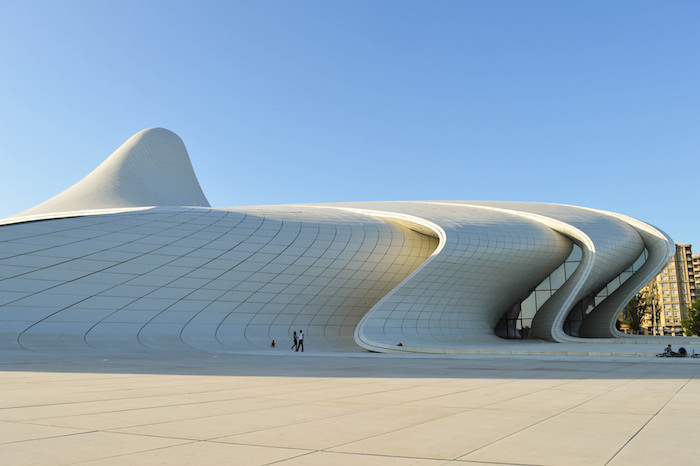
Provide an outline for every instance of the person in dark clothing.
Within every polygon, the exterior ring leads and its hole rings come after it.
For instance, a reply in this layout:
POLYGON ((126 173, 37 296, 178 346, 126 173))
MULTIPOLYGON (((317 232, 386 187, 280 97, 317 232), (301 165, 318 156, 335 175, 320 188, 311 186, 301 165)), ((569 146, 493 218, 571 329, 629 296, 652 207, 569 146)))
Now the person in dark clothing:
POLYGON ((298 346, 297 338, 297 334, 296 331, 294 331, 293 336, 293 340, 294 342, 291 348, 289 349, 296 349, 298 346))

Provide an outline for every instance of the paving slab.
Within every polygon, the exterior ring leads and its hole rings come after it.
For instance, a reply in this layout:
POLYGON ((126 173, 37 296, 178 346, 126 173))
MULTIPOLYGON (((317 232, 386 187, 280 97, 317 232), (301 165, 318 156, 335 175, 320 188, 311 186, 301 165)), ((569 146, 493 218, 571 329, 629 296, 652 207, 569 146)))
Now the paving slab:
POLYGON ((209 353, 203 351, 105 350, 69 351, 59 347, 49 352, 18 350, 0 351, 0 457, 3 464, 56 465, 91 464, 213 464, 357 465, 582 464, 590 465, 696 464, 695 427, 700 424, 700 360, 618 356, 422 355, 339 354, 209 353))

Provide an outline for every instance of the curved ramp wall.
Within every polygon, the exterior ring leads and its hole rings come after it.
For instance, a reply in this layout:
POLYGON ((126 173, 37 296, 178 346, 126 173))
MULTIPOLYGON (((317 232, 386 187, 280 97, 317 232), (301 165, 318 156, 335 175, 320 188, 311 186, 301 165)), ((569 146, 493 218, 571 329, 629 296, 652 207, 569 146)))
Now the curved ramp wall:
MULTIPOLYGON (((455 202, 382 202, 375 203, 256 207, 235 209, 163 208, 9 224, 0 227, 1 318, 4 335, 30 347, 57 339, 92 346, 139 345, 162 348, 184 343, 207 349, 241 349, 267 346, 273 338, 282 344, 293 330, 304 329, 317 348, 352 350, 354 338, 361 347, 378 351, 392 351, 400 341, 404 351, 444 352, 490 338, 499 318, 566 260, 574 242, 584 250, 579 270, 536 312, 538 337, 558 341, 580 341, 563 333, 562 324, 573 302, 595 293, 634 262, 636 253, 646 245, 653 250, 642 274, 653 273, 664 264, 670 247, 667 237, 598 212, 564 206, 528 205, 528 210, 455 202)), ((603 319, 608 327, 623 294, 639 284, 636 277, 604 301, 603 319)))
POLYGON ((164 349, 182 344, 213 350, 263 348, 274 339, 282 346, 290 343, 291 332, 304 329, 308 345, 315 349, 354 350, 353 330, 366 311, 430 256, 437 246, 436 239, 379 219, 342 210, 295 206, 242 209, 155 209, 133 213, 98 215, 0 226, 0 244, 2 248, 0 290, 0 320, 4 339, 15 339, 21 346, 34 347, 55 343, 108 347, 142 345, 164 349))
POLYGON ((445 233, 444 245, 436 254, 381 301, 364 317, 355 333, 357 341, 365 348, 378 351, 391 350, 431 352, 441 352, 475 342, 481 338, 495 338, 493 331, 505 308, 509 307, 565 260, 571 250, 571 243, 563 236, 538 222, 510 212, 458 204, 452 205, 428 202, 361 203, 367 208, 397 212, 407 212, 439 225, 445 233))

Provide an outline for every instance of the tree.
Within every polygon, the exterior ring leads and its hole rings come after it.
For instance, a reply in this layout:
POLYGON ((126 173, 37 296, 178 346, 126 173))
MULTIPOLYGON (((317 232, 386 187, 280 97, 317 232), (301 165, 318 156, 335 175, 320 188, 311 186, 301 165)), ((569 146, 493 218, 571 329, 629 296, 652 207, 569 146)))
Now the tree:
POLYGON ((660 314, 661 306, 659 306, 657 288, 655 281, 652 281, 640 292, 644 294, 644 299, 647 312, 649 313, 651 318, 652 332, 653 336, 658 334, 658 328, 660 324, 660 314))
POLYGON ((635 334, 639 333, 646 314, 647 314, 647 304, 644 295, 640 292, 626 305, 625 312, 625 323, 629 326, 631 333, 635 334))
POLYGON ((695 300, 687 310, 688 318, 681 321, 681 325, 683 326, 685 335, 692 336, 700 336, 700 300, 695 300))

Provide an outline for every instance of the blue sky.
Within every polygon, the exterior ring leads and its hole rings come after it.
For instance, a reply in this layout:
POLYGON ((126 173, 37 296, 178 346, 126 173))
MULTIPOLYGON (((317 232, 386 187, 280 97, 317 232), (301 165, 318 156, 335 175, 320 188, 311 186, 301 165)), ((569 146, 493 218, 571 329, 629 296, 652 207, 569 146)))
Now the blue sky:
POLYGON ((657 225, 679 242, 693 243, 700 252, 698 160, 700 142, 700 2, 694 1, 255 1, 1 1, 0 8, 0 217, 11 215, 46 200, 84 177, 131 135, 147 127, 162 126, 183 138, 204 191, 213 206, 378 200, 514 200, 565 203, 619 212, 657 225))

